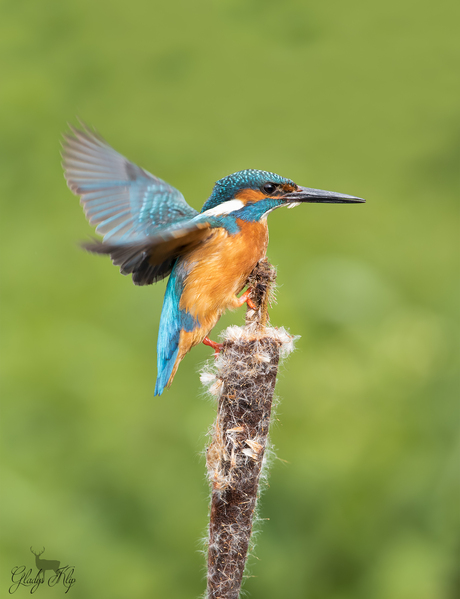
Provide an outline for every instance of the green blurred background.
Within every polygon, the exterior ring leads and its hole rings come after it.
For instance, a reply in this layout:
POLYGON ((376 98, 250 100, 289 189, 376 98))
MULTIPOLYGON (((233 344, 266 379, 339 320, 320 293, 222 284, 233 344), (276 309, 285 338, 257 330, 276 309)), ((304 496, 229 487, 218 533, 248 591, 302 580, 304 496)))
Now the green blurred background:
MULTIPOLYGON (((269 258, 278 268, 278 303, 271 311, 272 323, 301 336, 296 351, 282 367, 277 388, 281 401, 271 439, 278 451, 260 507, 260 529, 245 588, 253 599, 439 599, 459 597, 458 412, 455 394, 456 229, 460 147, 458 3, 445 1, 317 2, 258 0, 132 1, 86 0, 1 1, 0 192, 2 203, 3 384, 2 481, 0 596, 7 598, 12 566, 35 563, 28 547, 47 548, 42 557, 76 565, 72 597, 197 598, 205 587, 201 539, 206 535, 208 493, 203 452, 216 407, 204 397, 197 372, 210 355, 210 348, 198 347, 183 361, 171 390, 154 399, 157 328, 165 284, 137 289, 106 260, 81 252, 77 244, 91 233, 78 202, 65 185, 58 152, 61 133, 80 115, 124 155, 179 188, 191 205, 199 210, 217 179, 243 168, 271 169, 304 185, 363 196, 366 206, 311 205, 271 214, 269 258)), ((226 325, 243 322, 242 309, 223 318, 213 336, 226 325)), ((64 594, 61 587, 37 591, 47 598, 64 594)))

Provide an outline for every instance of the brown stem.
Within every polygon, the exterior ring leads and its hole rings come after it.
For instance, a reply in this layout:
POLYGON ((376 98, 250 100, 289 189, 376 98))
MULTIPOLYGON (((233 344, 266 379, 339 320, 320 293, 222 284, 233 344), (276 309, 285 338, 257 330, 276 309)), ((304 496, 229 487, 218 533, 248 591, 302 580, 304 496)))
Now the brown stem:
POLYGON ((276 269, 265 259, 259 262, 248 278, 247 285, 252 289, 251 294, 251 298, 258 307, 257 311, 248 310, 246 316, 246 324, 254 323, 258 329, 266 326, 268 322, 268 308, 274 300, 274 295, 273 290, 276 279, 276 269))
POLYGON ((207 451, 207 467, 212 486, 209 532, 207 599, 238 599, 252 530, 253 517, 258 495, 259 482, 268 436, 274 388, 276 381, 281 346, 284 341, 277 330, 265 328, 270 289, 276 278, 276 271, 265 259, 254 270, 248 282, 252 289, 251 297, 259 308, 255 311, 248 310, 245 328, 239 328, 228 334, 217 362, 218 369, 214 392, 220 394, 212 441, 207 451))

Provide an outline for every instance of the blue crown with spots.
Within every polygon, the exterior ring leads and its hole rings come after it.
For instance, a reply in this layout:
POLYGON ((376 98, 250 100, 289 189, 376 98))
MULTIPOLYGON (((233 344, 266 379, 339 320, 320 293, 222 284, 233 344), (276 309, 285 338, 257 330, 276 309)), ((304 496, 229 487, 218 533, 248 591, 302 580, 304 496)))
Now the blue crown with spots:
POLYGON ((215 183, 212 193, 202 208, 201 213, 235 197, 235 194, 242 189, 260 189, 265 183, 286 184, 294 185, 293 181, 271 172, 253 169, 246 169, 229 175, 221 179, 215 183))

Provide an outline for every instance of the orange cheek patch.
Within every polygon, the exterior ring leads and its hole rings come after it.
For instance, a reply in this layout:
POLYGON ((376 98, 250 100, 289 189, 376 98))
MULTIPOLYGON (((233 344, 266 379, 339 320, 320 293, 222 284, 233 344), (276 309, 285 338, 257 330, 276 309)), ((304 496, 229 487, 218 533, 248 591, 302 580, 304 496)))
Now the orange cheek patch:
POLYGON ((287 183, 282 185, 282 189, 284 193, 289 193, 297 191, 298 187, 297 185, 292 185, 287 183))
POLYGON ((255 202, 264 198, 269 197, 260 190, 248 189, 244 189, 236 193, 235 198, 240 200, 244 202, 255 202))

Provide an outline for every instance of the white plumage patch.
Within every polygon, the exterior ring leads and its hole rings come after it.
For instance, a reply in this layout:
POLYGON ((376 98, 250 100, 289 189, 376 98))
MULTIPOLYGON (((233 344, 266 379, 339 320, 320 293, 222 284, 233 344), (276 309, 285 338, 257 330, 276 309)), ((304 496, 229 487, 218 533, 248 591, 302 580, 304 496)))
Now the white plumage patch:
POLYGON ((226 215, 243 208, 245 204, 241 200, 237 199, 233 199, 224 202, 214 207, 207 210, 203 213, 199 215, 200 218, 204 216, 213 216, 226 215))
POLYGON ((289 209, 291 209, 296 207, 300 205, 302 203, 300 202, 292 202, 287 205, 288 210, 289 209))

